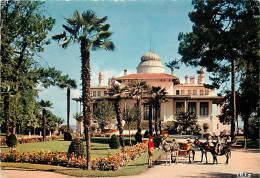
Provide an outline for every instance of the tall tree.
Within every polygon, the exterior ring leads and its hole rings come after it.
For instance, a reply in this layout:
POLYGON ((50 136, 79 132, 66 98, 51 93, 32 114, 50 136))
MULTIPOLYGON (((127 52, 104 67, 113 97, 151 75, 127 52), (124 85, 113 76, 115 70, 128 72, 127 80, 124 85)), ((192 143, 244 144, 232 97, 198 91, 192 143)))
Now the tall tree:
POLYGON ((43 127, 43 131, 42 129, 43 133, 43 140, 45 140, 46 134, 46 117, 47 113, 46 108, 48 108, 52 106, 52 103, 50 101, 46 101, 43 100, 39 101, 38 105, 39 103, 39 105, 42 109, 42 113, 43 127))
POLYGON ((142 122, 141 113, 141 99, 144 94, 148 92, 148 86, 146 82, 144 81, 133 81, 129 84, 130 90, 130 96, 133 97, 136 101, 136 109, 138 118, 137 121, 137 129, 140 133, 142 128, 141 127, 142 122))
POLYGON ((257 49, 259 48, 258 35, 257 36, 259 19, 256 17, 259 13, 259 1, 245 1, 241 0, 237 1, 226 1, 222 0, 218 1, 204 0, 197 0, 192 2, 194 6, 195 11, 189 13, 189 17, 193 24, 193 31, 188 33, 179 33, 179 37, 180 43, 178 52, 182 55, 180 61, 188 65, 205 67, 207 71, 212 73, 212 77, 209 78, 214 82, 211 86, 205 85, 208 87, 215 88, 219 88, 220 84, 229 81, 229 77, 231 73, 232 106, 231 135, 233 140, 235 133, 236 107, 235 84, 236 71, 238 71, 241 65, 242 61, 254 60, 257 55, 257 49), (250 56, 249 58, 245 56, 250 56))
POLYGON ((137 108, 134 107, 132 108, 127 107, 123 109, 123 115, 122 113, 123 119, 125 122, 127 124, 129 133, 130 145, 132 145, 131 137, 130 126, 132 123, 139 119, 139 117, 138 113, 137 108))
POLYGON ((122 110, 121 101, 123 96, 125 96, 127 91, 128 91, 128 87, 127 86, 123 87, 120 85, 115 84, 110 88, 109 89, 109 95, 113 97, 114 105, 115 110, 117 119, 119 134, 119 139, 120 143, 123 148, 125 147, 124 139, 123 128, 122 110))
POLYGON ((81 58, 82 70, 81 68, 82 90, 83 109, 84 125, 84 132, 86 140, 87 168, 89 171, 91 168, 91 158, 90 154, 91 146, 91 125, 92 121, 91 112, 90 84, 90 51, 100 49, 110 50, 114 50, 114 45, 110 38, 113 33, 109 31, 110 25, 105 23, 108 17, 98 18, 95 12, 88 10, 81 14, 76 10, 71 17, 65 18, 67 25, 63 25, 64 30, 65 30, 62 34, 56 35, 52 37, 54 40, 63 41, 59 44, 64 48, 68 47, 72 43, 76 43, 80 44, 81 58))
POLYGON ((103 100, 105 101, 98 101, 97 105, 93 108, 93 119, 99 124, 99 128, 100 126, 102 132, 104 131, 105 127, 112 123, 114 120, 115 122, 115 111, 114 107, 110 101, 109 101, 103 100))
POLYGON ((150 90, 151 97, 150 102, 152 103, 155 110, 155 134, 158 135, 159 133, 159 125, 160 115, 161 107, 161 103, 166 102, 167 102, 167 98, 166 97, 167 93, 165 88, 161 88, 160 86, 156 87, 153 86, 151 92, 150 90))
POLYGON ((72 89, 76 89, 77 87, 76 80, 70 79, 68 75, 62 76, 60 71, 59 73, 58 71, 58 74, 54 75, 56 78, 56 80, 55 85, 56 85, 62 89, 65 88, 67 88, 67 129, 69 133, 70 130, 70 90, 72 89))

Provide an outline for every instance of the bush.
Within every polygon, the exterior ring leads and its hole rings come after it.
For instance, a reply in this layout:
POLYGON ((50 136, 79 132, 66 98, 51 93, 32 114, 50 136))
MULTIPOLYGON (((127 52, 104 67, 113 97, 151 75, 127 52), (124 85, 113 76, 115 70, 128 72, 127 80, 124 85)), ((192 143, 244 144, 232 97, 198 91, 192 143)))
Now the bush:
POLYGON ((142 141, 142 136, 140 132, 136 132, 135 139, 137 143, 141 143, 142 141))
POLYGON ((154 144, 155 147, 159 147, 162 141, 162 136, 158 135, 159 136, 155 136, 153 140, 154 144))
POLYGON ((6 143, 8 147, 13 147, 17 145, 17 139, 15 135, 13 134, 12 134, 8 136, 7 139, 6 143))
POLYGON ((120 145, 118 137, 114 134, 113 134, 110 139, 109 142, 109 146, 111 149, 115 149, 119 148, 120 145))
POLYGON ((147 129, 144 134, 144 138, 149 138, 150 136, 149 131, 147 129))
POLYGON ((70 154, 74 153, 76 156, 77 157, 81 156, 85 156, 85 147, 83 143, 79 138, 75 138, 75 140, 74 138, 69 146, 68 153, 69 154, 70 154))
POLYGON ((72 141, 72 137, 71 133, 67 132, 65 132, 64 135, 64 140, 67 141, 72 141))

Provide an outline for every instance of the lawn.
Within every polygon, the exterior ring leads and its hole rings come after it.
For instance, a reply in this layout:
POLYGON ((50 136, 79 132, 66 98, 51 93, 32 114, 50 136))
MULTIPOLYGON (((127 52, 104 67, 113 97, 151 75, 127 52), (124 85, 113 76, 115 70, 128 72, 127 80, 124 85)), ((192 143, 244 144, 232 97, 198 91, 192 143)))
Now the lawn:
MULTIPOLYGON (((76 168, 64 167, 49 165, 34 164, 24 163, 10 163, 2 162, 0 167, 16 167, 33 169, 51 171, 64 174, 75 176, 95 176, 102 177, 107 176, 105 177, 123 176, 136 175, 142 172, 147 169, 148 164, 147 166, 148 154, 143 152, 142 156, 137 159, 130 162, 127 166, 123 167, 116 171, 92 171, 94 170, 89 171, 81 169, 76 168)), ((51 141, 47 141, 45 142, 33 143, 20 144, 16 147, 22 152, 26 152, 29 151, 29 152, 41 150, 49 151, 56 151, 67 152, 70 141, 56 140, 51 141)), ((106 157, 113 154, 122 151, 119 149, 109 149, 108 142, 109 138, 94 137, 91 141, 92 148, 91 152, 91 156, 97 158, 102 157, 106 157)), ((161 155, 162 151, 157 149, 155 152, 154 159, 156 159, 161 155)), ((9 152, 10 149, 5 146, 1 146, 1 152, 9 152)))

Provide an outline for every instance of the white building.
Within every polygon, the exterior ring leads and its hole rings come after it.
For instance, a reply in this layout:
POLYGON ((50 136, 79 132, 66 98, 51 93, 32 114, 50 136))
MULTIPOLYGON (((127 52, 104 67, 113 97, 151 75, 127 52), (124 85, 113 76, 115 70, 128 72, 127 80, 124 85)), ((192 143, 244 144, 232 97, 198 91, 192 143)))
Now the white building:
MULTIPOLYGON (((99 99, 107 96, 108 90, 112 83, 119 83, 124 86, 133 81, 146 81, 148 85, 153 86, 159 86, 166 89, 168 102, 162 103, 161 108, 161 121, 174 121, 176 117, 178 108, 183 108, 190 111, 195 112, 198 118, 198 122, 201 126, 205 123, 207 123, 209 127, 208 132, 218 135, 223 131, 230 131, 230 125, 224 125, 219 122, 218 116, 221 111, 219 104, 223 98, 214 95, 212 90, 208 89, 204 87, 204 81, 205 75, 203 69, 201 69, 197 81, 195 80, 195 76, 190 76, 190 80, 186 74, 184 83, 180 83, 178 78, 174 75, 172 69, 171 74, 167 74, 163 65, 161 62, 160 58, 157 54, 152 52, 148 52, 141 57, 141 61, 138 66, 136 74, 128 74, 126 69, 123 76, 119 77, 111 77, 108 82, 108 85, 105 86, 103 82, 103 74, 104 73, 100 72, 99 77, 99 86, 95 86, 91 87, 91 96, 95 99, 99 99), (215 115, 213 114, 213 110, 215 110, 215 115)), ((142 116, 143 120, 148 120, 149 110, 148 108, 149 106, 145 104, 146 99, 142 99, 142 116)), ((133 107, 135 102, 133 99, 124 99, 122 102, 129 107, 133 107)), ((81 131, 83 131, 81 123, 77 123, 77 131, 79 131, 81 126, 81 131)))

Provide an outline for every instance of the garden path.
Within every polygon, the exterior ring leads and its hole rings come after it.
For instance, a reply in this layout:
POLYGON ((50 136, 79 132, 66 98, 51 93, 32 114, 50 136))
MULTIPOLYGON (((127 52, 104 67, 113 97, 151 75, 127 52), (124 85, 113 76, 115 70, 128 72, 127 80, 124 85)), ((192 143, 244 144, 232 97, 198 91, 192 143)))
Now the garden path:
MULTIPOLYGON (((171 166, 165 166, 164 161, 164 156, 162 155, 158 160, 158 164, 153 168, 151 168, 139 175, 135 176, 131 176, 131 178, 157 178, 180 177, 237 177, 237 174, 244 173, 243 176, 247 173, 251 173, 253 177, 260 177, 260 150, 254 149, 233 149, 230 161, 228 165, 225 165, 225 156, 218 157, 218 165, 207 164, 199 162, 201 155, 199 151, 196 151, 195 162, 194 164, 189 164, 187 158, 180 157, 178 164, 171 164, 171 166)), ((40 171, 20 169, 6 168, 3 170, 1 170, 1 174, 2 178, 44 178, 48 177, 57 178, 73 178, 73 177, 60 174, 52 172, 40 171)), ((208 153, 208 159, 209 163, 212 163, 212 156, 208 153)))

